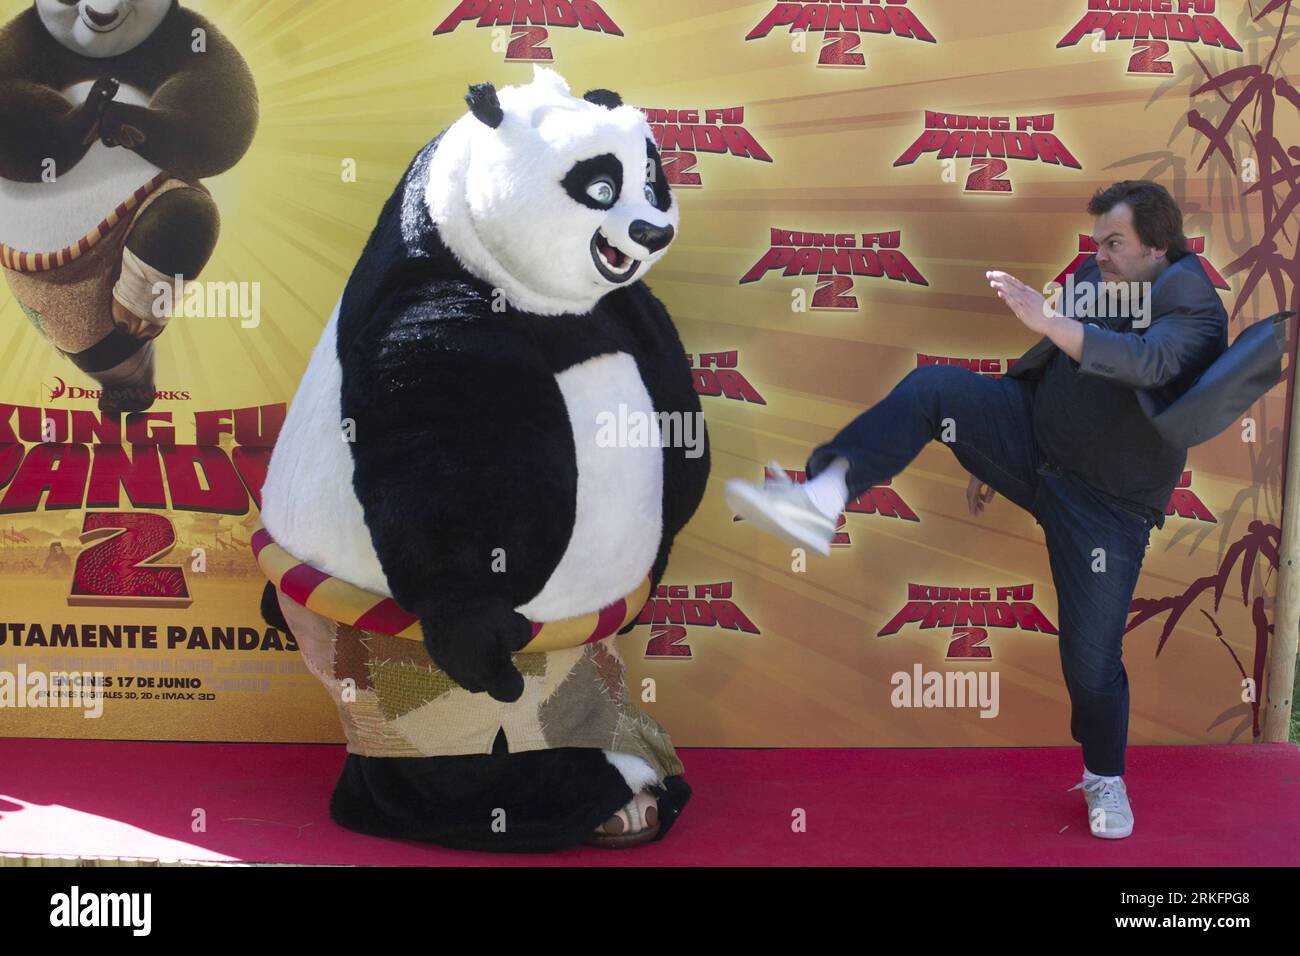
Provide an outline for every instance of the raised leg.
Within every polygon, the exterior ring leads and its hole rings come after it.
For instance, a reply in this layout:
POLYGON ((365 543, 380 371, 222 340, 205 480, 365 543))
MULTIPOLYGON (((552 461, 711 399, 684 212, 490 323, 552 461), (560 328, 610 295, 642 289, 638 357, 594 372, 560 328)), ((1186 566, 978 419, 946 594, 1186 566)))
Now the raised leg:
POLYGON ((963 467, 1022 508, 1030 510, 1038 480, 1037 468, 1042 459, 1032 436, 1031 385, 1006 377, 992 380, 959 366, 929 365, 910 371, 885 398, 855 418, 830 442, 815 449, 807 461, 807 475, 810 480, 839 455, 850 462, 847 481, 850 499, 901 472, 931 439, 948 445, 963 467))

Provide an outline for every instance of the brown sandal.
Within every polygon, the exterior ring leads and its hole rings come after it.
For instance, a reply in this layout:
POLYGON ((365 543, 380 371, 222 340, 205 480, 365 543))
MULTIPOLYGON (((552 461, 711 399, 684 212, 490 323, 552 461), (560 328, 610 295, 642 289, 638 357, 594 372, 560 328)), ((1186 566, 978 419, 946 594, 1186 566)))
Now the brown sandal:
POLYGON ((627 848, 654 840, 660 834, 657 800, 653 794, 641 792, 634 795, 633 799, 593 832, 584 842, 589 845, 607 848, 627 848))

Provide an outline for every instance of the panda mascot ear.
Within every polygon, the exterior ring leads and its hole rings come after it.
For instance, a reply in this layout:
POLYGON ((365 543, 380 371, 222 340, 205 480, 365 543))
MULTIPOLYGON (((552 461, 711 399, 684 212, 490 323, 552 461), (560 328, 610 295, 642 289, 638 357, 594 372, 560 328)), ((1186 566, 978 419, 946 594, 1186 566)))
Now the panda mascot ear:
POLYGON ((619 94, 609 90, 601 89, 594 89, 586 92, 583 97, 584 100, 611 110, 622 106, 623 102, 619 94))
POLYGON ((504 115, 498 99, 497 91, 492 83, 482 83, 470 86, 465 99, 473 115, 490 128, 495 129, 501 125, 504 115))

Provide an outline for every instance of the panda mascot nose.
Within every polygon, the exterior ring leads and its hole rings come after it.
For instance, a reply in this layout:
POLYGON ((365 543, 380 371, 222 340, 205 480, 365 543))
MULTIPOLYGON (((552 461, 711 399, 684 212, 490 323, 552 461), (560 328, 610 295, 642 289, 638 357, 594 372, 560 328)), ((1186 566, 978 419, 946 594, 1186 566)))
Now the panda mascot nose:
POLYGON ((632 222, 629 227, 629 236, 633 241, 646 248, 653 254, 666 247, 673 239, 675 231, 672 225, 658 226, 647 221, 638 219, 632 222))

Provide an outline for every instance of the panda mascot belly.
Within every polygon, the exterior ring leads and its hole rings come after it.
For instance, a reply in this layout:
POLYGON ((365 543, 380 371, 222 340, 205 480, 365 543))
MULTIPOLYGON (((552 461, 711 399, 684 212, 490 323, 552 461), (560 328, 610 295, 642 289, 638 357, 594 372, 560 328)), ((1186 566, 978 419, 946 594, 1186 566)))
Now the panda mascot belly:
POLYGON ((672 543, 702 499, 709 467, 706 435, 682 343, 665 309, 641 280, 676 235, 680 215, 644 116, 607 90, 574 97, 560 75, 540 67, 527 86, 470 88, 468 112, 418 153, 386 205, 312 356, 271 459, 262 495, 263 528, 253 538, 259 562, 271 581, 262 608, 269 621, 292 631, 309 667, 334 695, 350 752, 330 807, 335 821, 357 831, 471 849, 541 851, 587 842, 618 847, 664 836, 690 795, 669 736, 635 704, 612 634, 629 627, 664 572, 672 543))

